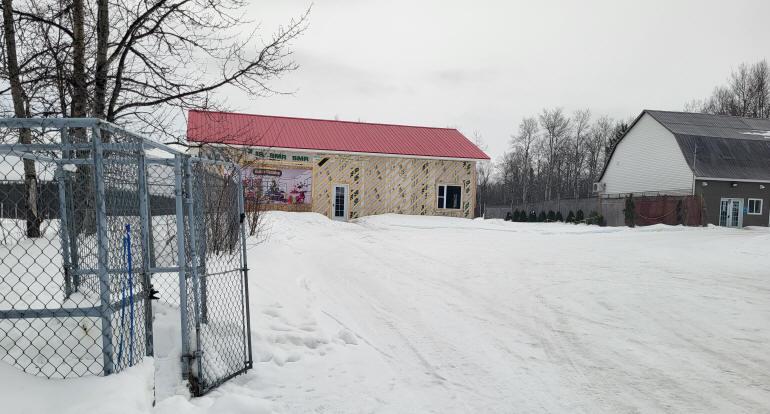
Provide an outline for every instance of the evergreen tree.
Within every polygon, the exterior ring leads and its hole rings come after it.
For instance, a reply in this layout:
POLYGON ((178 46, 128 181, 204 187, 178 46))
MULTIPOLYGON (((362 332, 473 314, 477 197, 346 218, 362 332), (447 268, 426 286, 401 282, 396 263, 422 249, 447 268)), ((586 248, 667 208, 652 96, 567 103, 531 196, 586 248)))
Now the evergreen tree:
POLYGON ((555 214, 553 210, 549 210, 548 214, 547 215, 547 221, 549 222, 553 222, 557 219, 556 218, 555 214))
POLYGON ((563 222, 564 220, 564 219, 560 211, 556 212, 555 220, 559 222, 563 222))
POLYGON ((576 223, 580 223, 584 221, 584 211, 583 213, 582 209, 579 209, 576 214, 575 219, 575 221, 576 223))
POLYGON ((546 213, 543 211, 541 211, 539 215, 537 217, 537 221, 540 222, 545 222, 547 218, 546 213))
POLYGON ((572 210, 570 210, 567 216, 566 221, 567 223, 571 223, 575 222, 575 215, 572 210))
POLYGON ((538 220, 537 216, 536 215, 534 210, 533 210, 529 213, 528 220, 530 222, 537 222, 538 220))
POLYGON ((512 219, 511 221, 516 222, 518 222, 520 219, 520 212, 517 208, 517 210, 515 210, 513 214, 512 219))
POLYGON ((594 224, 602 226, 604 226, 604 217, 595 211, 592 211, 589 215, 588 219, 586 221, 587 224, 594 224))

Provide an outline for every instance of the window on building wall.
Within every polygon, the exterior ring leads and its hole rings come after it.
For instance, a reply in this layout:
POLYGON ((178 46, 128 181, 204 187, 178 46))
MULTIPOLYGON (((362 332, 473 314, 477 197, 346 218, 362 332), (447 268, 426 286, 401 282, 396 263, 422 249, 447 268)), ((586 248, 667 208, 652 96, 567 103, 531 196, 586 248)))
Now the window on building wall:
POLYGON ((763 200, 761 199, 750 199, 752 198, 748 199, 747 214, 756 215, 760 215, 762 214, 763 200))
POLYGON ((461 199, 461 187, 456 185, 439 185, 438 190, 438 209, 460 209, 461 199))

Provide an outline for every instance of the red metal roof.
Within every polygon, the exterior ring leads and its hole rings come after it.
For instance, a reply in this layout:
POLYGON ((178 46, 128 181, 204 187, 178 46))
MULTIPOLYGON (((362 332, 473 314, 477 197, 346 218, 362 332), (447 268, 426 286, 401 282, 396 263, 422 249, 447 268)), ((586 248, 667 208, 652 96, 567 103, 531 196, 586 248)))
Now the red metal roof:
POLYGON ((187 138, 190 142, 226 144, 276 148, 366 153, 408 155, 413 156, 476 159, 490 159, 487 155, 455 129, 422 127, 299 118, 191 110, 188 117, 187 138))

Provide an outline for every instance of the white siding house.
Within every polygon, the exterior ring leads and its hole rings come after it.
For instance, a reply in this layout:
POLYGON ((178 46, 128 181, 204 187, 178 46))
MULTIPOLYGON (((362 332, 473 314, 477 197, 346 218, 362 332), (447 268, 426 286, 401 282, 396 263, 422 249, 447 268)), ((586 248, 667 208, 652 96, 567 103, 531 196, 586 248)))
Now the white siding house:
POLYGON ((650 193, 674 195, 693 194, 693 173, 685 159, 674 135, 665 127, 650 115, 645 113, 633 125, 615 149, 601 179, 604 189, 599 192, 606 195, 632 193, 637 194, 650 193))

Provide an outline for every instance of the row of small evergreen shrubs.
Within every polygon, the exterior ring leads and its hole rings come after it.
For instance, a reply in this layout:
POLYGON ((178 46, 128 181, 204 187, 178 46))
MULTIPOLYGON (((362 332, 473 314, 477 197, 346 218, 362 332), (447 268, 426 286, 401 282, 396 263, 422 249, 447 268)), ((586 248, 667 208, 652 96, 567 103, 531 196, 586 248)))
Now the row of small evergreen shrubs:
POLYGON ((547 212, 541 211, 538 215, 534 211, 527 212, 525 211, 515 210, 512 215, 510 212, 506 214, 505 221, 522 222, 551 222, 580 223, 604 225, 603 217, 601 215, 594 211, 589 214, 588 218, 586 218, 582 210, 578 210, 577 213, 570 211, 565 219, 560 212, 555 212, 551 210, 547 212))

